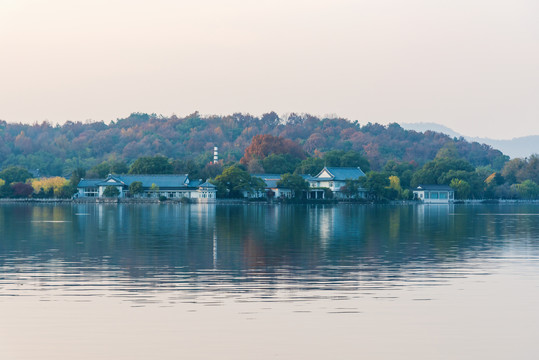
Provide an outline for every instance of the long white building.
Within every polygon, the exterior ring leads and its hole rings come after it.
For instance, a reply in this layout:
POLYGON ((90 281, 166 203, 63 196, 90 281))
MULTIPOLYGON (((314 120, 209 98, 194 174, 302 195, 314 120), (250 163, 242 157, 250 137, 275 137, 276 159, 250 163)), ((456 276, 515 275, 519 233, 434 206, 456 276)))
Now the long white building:
POLYGON ((213 184, 199 180, 190 180, 187 174, 177 175, 154 175, 150 174, 138 175, 113 175, 109 174, 106 179, 82 179, 77 186, 78 190, 76 197, 80 198, 97 197, 103 197, 104 190, 109 186, 114 186, 119 192, 118 198, 124 198, 128 197, 137 198, 158 198, 163 196, 169 199, 180 199, 182 198, 195 199, 200 202, 216 199, 216 188, 213 184), (141 182, 143 190, 141 194, 129 194, 129 186, 136 182, 141 182))

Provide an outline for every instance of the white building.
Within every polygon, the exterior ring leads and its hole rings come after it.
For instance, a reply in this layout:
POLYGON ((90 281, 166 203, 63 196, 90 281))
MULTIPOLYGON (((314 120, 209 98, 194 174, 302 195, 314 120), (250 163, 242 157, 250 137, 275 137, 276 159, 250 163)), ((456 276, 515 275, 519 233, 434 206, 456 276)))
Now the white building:
POLYGON ((142 175, 110 175, 104 180, 93 179, 89 180, 82 178, 77 187, 78 189, 77 198, 96 197, 103 197, 104 190, 109 186, 114 186, 119 192, 118 198, 132 197, 137 198, 158 198, 163 196, 169 199, 180 199, 182 198, 195 199, 199 202, 207 202, 216 199, 216 188, 213 184, 199 180, 190 181, 187 174, 179 175, 154 175, 146 174, 142 175), (141 182, 143 191, 141 194, 129 194, 129 186, 136 182, 141 182))
POLYGON ((426 203, 430 203, 439 204, 453 202, 454 200, 454 190, 450 186, 444 185, 420 185, 413 191, 414 199, 420 200, 426 203))
MULTIPOLYGON (((341 192, 343 188, 349 180, 358 180, 363 177, 365 177, 365 173, 358 167, 324 167, 320 173, 315 176, 308 179, 310 187, 308 198, 313 199, 324 199, 324 189, 328 189, 332 191, 336 199, 344 199, 348 197, 341 192)), ((357 196, 362 198, 366 197, 366 190, 360 187, 357 196)))

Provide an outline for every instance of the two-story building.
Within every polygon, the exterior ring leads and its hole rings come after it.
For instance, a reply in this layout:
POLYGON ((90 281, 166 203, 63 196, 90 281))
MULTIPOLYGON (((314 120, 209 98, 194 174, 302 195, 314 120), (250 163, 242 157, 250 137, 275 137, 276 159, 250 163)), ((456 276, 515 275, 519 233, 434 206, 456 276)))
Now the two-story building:
MULTIPOLYGON (((310 187, 308 198, 313 199, 324 199, 324 189, 328 189, 332 191, 336 199, 345 199, 349 197, 349 195, 345 195, 342 191, 347 182, 351 180, 356 181, 367 175, 358 167, 324 167, 319 174, 308 179, 310 187)), ((359 197, 363 198, 366 197, 366 190, 359 186, 358 193, 353 197, 359 197)))

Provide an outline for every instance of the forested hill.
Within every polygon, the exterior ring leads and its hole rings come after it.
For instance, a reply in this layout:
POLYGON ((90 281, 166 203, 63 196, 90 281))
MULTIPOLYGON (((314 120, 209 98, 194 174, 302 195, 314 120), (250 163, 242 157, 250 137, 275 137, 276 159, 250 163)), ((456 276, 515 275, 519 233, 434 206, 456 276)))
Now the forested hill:
POLYGON ((16 165, 32 170, 39 169, 42 175, 57 175, 66 174, 78 167, 89 168, 109 159, 123 160, 129 163, 139 157, 160 154, 173 159, 196 159, 200 164, 211 159, 213 146, 219 146, 220 158, 226 162, 239 161, 254 135, 269 134, 290 139, 298 143, 310 155, 319 156, 328 150, 359 150, 369 161, 373 170, 381 169, 388 160, 411 162, 421 165, 434 158, 439 150, 448 142, 452 142, 459 155, 477 167, 489 165, 500 170, 507 158, 501 152, 486 145, 468 142, 463 139, 455 139, 443 134, 432 132, 421 133, 405 130, 395 123, 386 126, 368 123, 363 125, 340 118, 319 118, 314 116, 291 114, 284 120, 272 111, 260 117, 242 114, 203 117, 196 113, 183 117, 167 117, 136 113, 107 125, 102 122, 85 123, 77 122, 68 122, 63 125, 53 126, 46 122, 32 125, 16 124, 0 121, 0 168, 16 165))

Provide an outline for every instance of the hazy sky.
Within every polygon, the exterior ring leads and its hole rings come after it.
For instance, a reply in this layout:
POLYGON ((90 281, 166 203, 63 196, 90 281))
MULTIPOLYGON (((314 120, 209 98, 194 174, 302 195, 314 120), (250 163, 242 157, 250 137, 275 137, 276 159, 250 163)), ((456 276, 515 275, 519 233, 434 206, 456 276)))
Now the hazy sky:
POLYGON ((273 110, 280 114, 291 112, 319 115, 334 114, 361 122, 438 122, 466 135, 505 138, 539 133, 539 0, 330 0, 269 0, 220 1, 216 0, 91 0, 0 0, 0 119, 12 122, 103 120, 107 122, 134 112, 186 115, 197 110, 202 114, 250 113, 256 115, 273 110))

